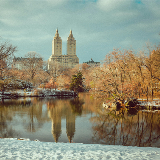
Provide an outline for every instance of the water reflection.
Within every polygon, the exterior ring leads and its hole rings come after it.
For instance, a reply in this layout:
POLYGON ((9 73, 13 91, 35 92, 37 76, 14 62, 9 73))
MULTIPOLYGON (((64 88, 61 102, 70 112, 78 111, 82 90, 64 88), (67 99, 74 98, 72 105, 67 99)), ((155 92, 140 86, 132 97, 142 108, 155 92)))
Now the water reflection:
POLYGON ((66 119, 66 132, 68 139, 69 142, 71 143, 75 133, 75 127, 76 115, 81 115, 82 113, 82 106, 84 103, 83 101, 78 98, 74 98, 76 99, 67 100, 63 100, 51 101, 47 103, 49 117, 51 118, 52 124, 52 132, 55 142, 58 142, 59 137, 60 137, 62 132, 61 127, 61 121, 62 119, 66 119))
POLYGON ((28 119, 29 120, 25 123, 24 127, 28 130, 27 131, 31 132, 35 132, 42 127, 43 123, 45 122, 46 116, 43 116, 42 109, 42 103, 40 103, 36 100, 34 100, 28 109, 27 113, 28 119))
POLYGON ((138 111, 138 109, 136 108, 131 107, 129 108, 128 108, 127 112, 129 116, 136 115, 137 115, 138 111))
POLYGON ((83 109, 82 105, 84 104, 84 101, 83 101, 78 98, 73 98, 75 99, 70 100, 70 104, 72 109, 72 112, 78 115, 81 115, 82 113, 82 109, 83 109))
POLYGON ((49 119, 47 116, 47 112, 42 112, 42 105, 44 104, 40 103, 37 99, 33 99, 27 98, 26 99, 22 99, 14 100, 10 99, 1 101, 0 104, 0 137, 6 137, 4 138, 11 137, 21 137, 21 132, 24 132, 24 130, 31 133, 36 132, 41 128, 45 122, 45 121, 49 121, 49 119))
POLYGON ((17 136, 18 134, 13 130, 12 126, 10 127, 8 127, 7 122, 13 121, 12 120, 12 114, 6 107, 5 112, 1 112, 2 110, 1 106, 0 108, 0 137, 4 137, 4 138, 17 136))
POLYGON ((16 106, 21 107, 29 107, 31 104, 31 99, 30 98, 26 98, 24 99, 17 99, 19 100, 15 99, 2 99, 0 102, 0 106, 3 107, 18 107, 16 106))
POLYGON ((148 112, 138 111, 134 108, 130 108, 129 110, 122 109, 119 111, 114 110, 110 111, 106 111, 105 115, 100 114, 96 116, 91 118, 91 121, 95 120, 94 121, 93 128, 94 132, 93 141, 96 143, 102 143, 112 145, 138 146, 143 147, 149 146, 160 147, 160 112, 156 112, 156 113, 152 112, 148 112))
POLYGON ((12 100, 4 99, 6 100, 2 99, 4 100, 0 101, 0 137, 8 138, 9 137, 14 137, 19 135, 13 128, 15 127, 11 125, 7 125, 11 122, 12 122, 14 115, 14 111, 16 110, 16 106, 21 106, 19 107, 28 106, 30 105, 30 101, 23 101, 19 100, 21 101, 12 100))
POLYGON ((71 99, 58 99, 54 98, 46 99, 39 99, 35 98, 29 99, 7 100, 0 102, 0 137, 6 137, 29 138, 32 140, 37 139, 41 141, 60 142, 92 143, 108 144, 112 145, 141 146, 149 146, 160 147, 160 111, 154 112, 142 111, 135 108, 127 108, 129 109, 120 108, 116 110, 106 109, 102 108, 102 101, 95 99, 90 94, 79 94, 79 98, 71 99))

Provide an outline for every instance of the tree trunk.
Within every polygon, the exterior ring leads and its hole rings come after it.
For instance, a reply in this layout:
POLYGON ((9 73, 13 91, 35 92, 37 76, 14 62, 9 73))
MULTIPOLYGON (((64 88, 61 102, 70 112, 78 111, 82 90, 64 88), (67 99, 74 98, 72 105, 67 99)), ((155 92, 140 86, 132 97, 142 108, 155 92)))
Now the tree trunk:
POLYGON ((148 85, 147 87, 147 103, 148 101, 148 85))

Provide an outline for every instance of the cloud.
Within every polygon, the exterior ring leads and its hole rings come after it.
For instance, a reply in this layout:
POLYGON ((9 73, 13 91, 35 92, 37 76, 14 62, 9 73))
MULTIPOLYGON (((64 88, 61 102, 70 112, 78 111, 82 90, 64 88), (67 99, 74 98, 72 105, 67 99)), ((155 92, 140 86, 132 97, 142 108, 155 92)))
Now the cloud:
POLYGON ((127 9, 131 8, 132 3, 133 5, 133 0, 98 0, 97 4, 99 8, 107 12, 116 12, 118 10, 124 10, 124 8, 127 9))
POLYGON ((14 45, 18 46, 20 54, 26 53, 31 50, 34 50, 44 55, 47 60, 51 54, 51 43, 57 27, 63 42, 63 54, 66 54, 66 42, 71 28, 74 36, 77 41, 77 53, 80 59, 80 62, 86 61, 91 58, 102 60, 108 52, 115 48, 126 48, 131 46, 134 48, 139 48, 145 44, 145 42, 149 40, 154 43, 159 42, 159 37, 160 11, 159 9, 160 1, 154 0, 150 1, 146 0, 142 0, 138 2, 135 0, 89 0, 85 1, 75 0, 31 0, 33 1, 19 0, 14 1, 8 0, 0 0, 0 29, 1 37, 11 40, 14 45))

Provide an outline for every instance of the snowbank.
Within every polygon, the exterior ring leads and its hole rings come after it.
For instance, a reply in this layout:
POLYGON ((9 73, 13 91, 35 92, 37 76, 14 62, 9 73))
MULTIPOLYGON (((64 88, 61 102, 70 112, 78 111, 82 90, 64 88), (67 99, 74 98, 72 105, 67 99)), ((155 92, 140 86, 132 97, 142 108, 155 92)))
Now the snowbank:
POLYGON ((47 89, 37 88, 37 89, 30 91, 22 90, 18 90, 7 92, 3 92, 3 95, 1 91, 0 93, 0 98, 12 98, 27 97, 48 97, 52 96, 65 97, 77 97, 78 95, 78 93, 73 91, 61 90, 57 90, 51 89, 53 90, 47 89))
POLYGON ((0 139, 0 159, 53 159, 57 159, 55 160, 62 159, 66 160, 69 159, 81 160, 88 159, 96 160, 98 159, 102 160, 111 159, 124 159, 139 160, 143 159, 148 160, 159 160, 160 158, 160 148, 142 147, 138 147, 109 145, 89 144, 67 143, 57 143, 49 142, 31 141, 27 141, 17 140, 13 138, 14 139, 0 139))

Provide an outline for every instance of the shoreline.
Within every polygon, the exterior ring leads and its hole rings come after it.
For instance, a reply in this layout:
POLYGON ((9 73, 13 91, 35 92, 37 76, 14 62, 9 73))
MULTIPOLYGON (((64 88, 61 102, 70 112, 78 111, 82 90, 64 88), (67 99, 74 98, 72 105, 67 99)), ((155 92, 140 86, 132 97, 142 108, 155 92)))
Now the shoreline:
POLYGON ((1 90, 0 93, 0 99, 16 99, 24 97, 24 98, 27 97, 77 97, 78 95, 78 93, 73 91, 65 90, 57 90, 51 89, 53 90, 47 89, 36 88, 38 89, 31 91, 20 90, 10 91, 5 91, 4 94, 1 90))

